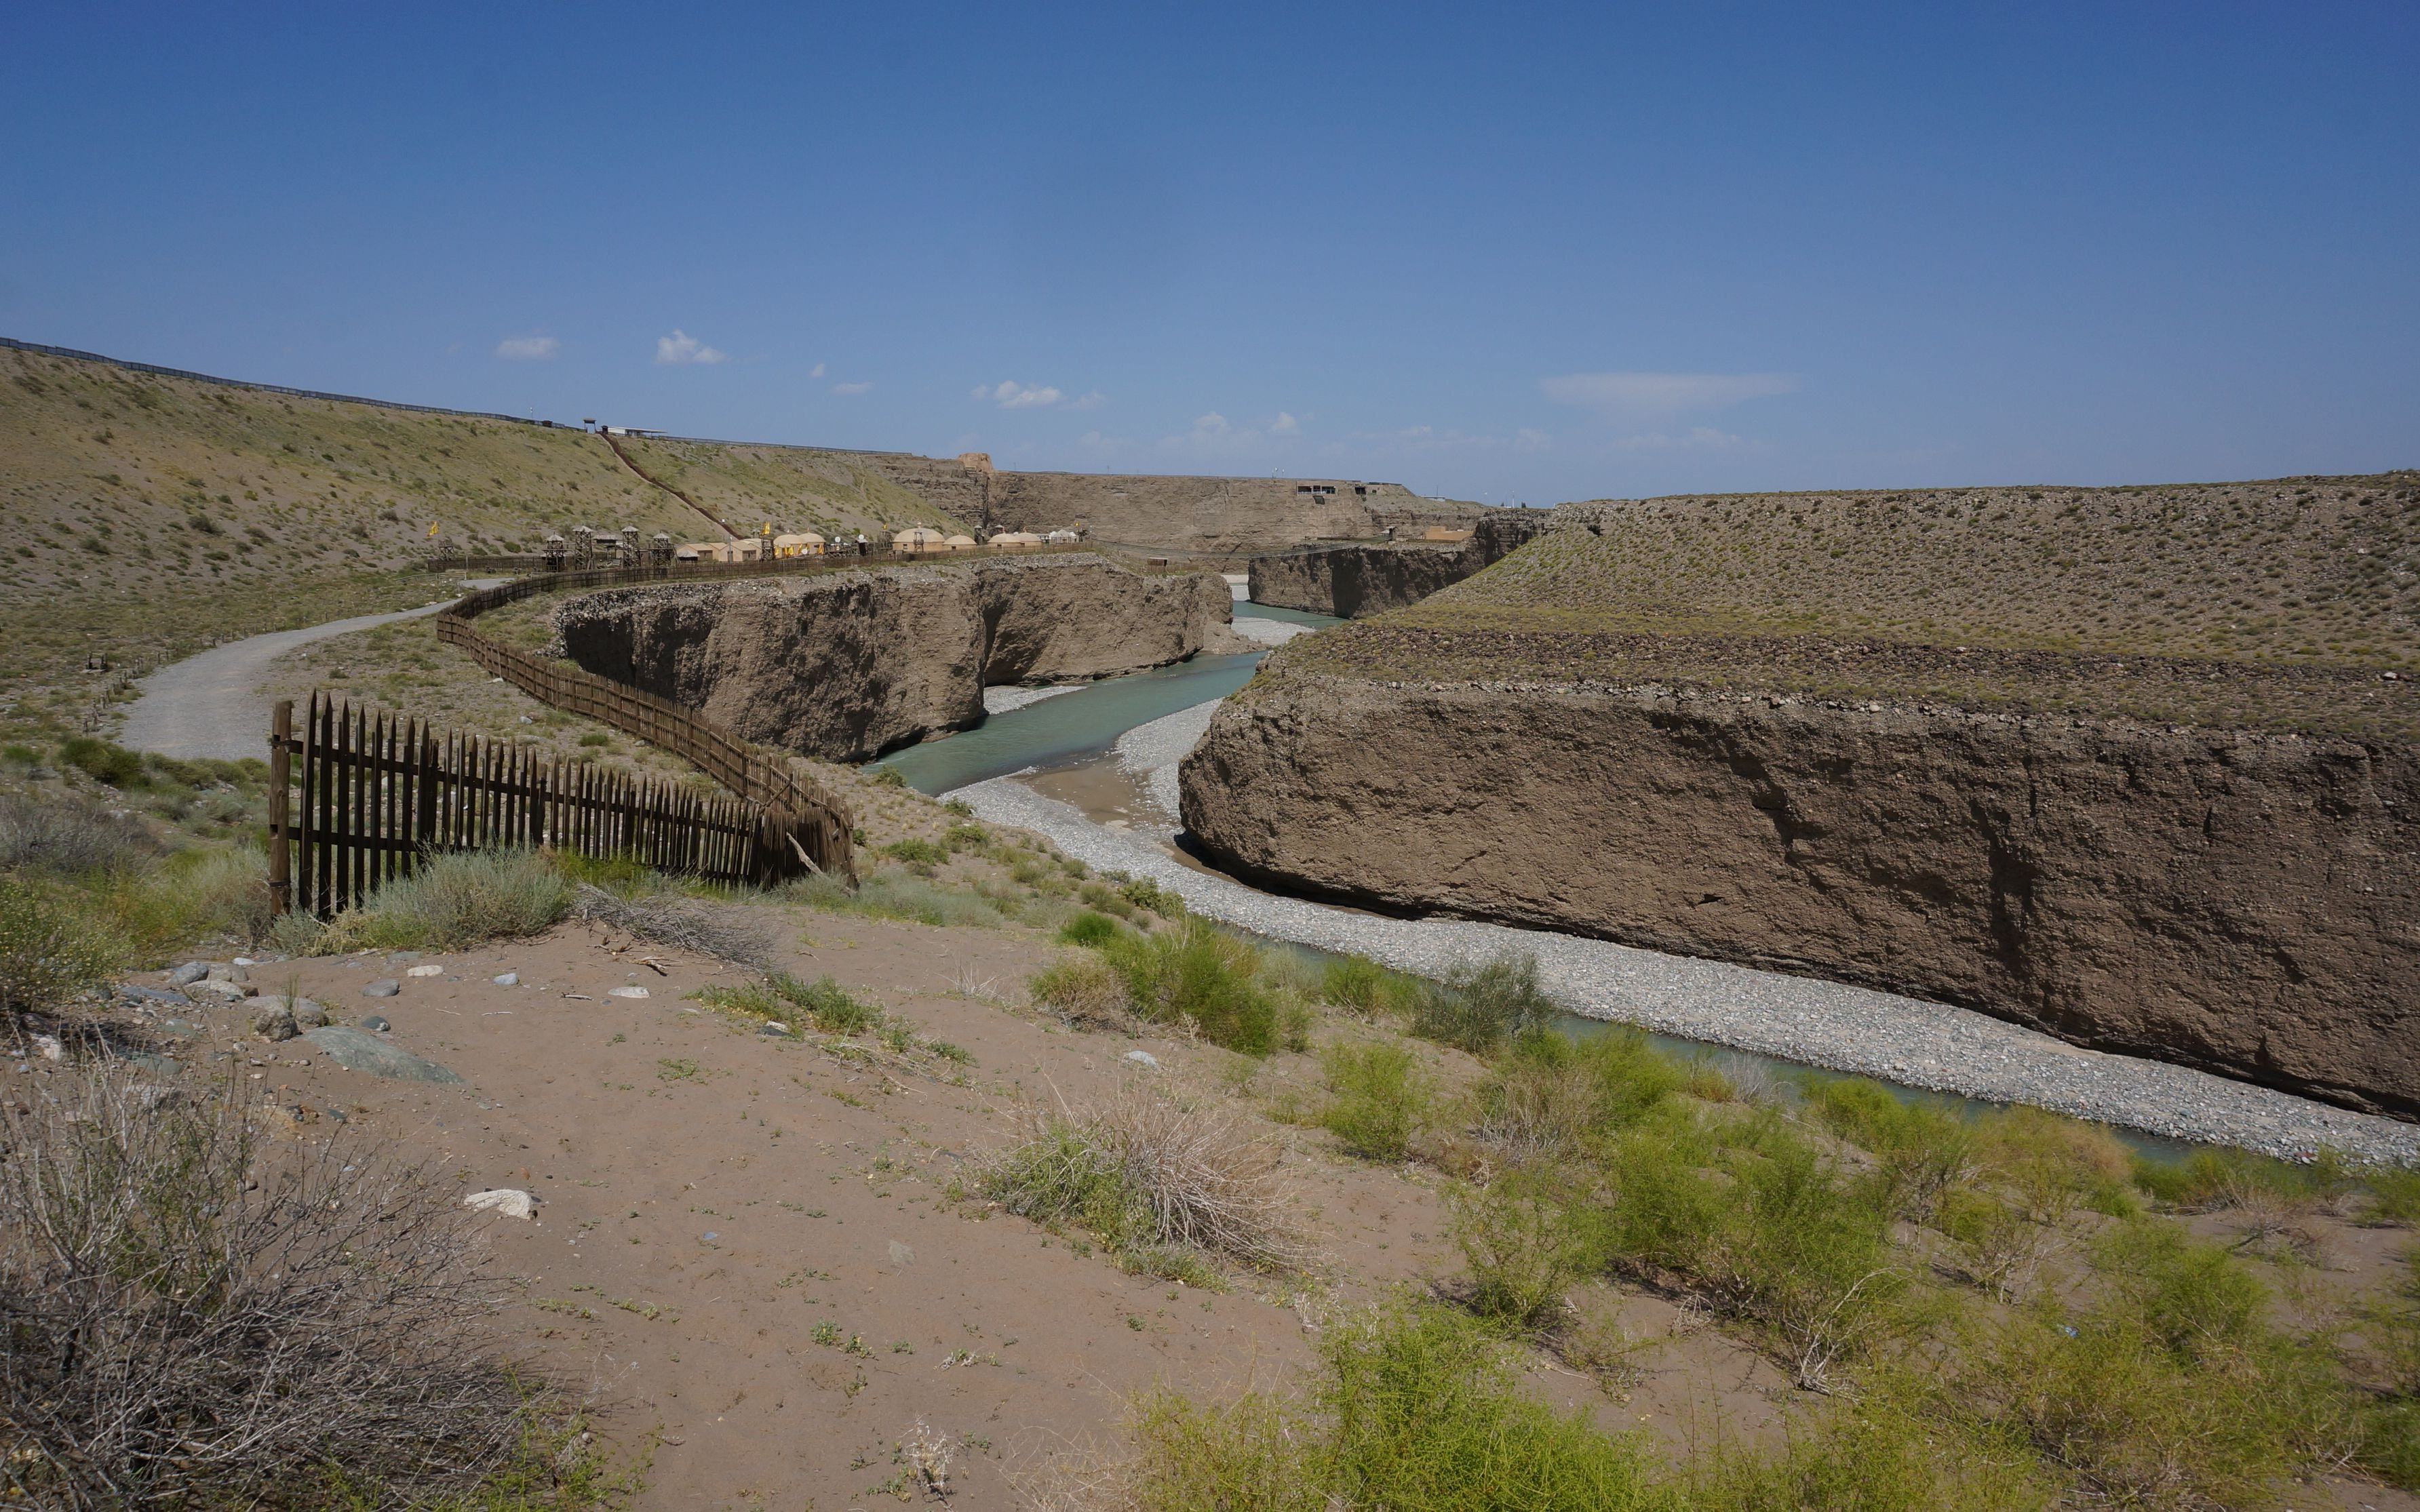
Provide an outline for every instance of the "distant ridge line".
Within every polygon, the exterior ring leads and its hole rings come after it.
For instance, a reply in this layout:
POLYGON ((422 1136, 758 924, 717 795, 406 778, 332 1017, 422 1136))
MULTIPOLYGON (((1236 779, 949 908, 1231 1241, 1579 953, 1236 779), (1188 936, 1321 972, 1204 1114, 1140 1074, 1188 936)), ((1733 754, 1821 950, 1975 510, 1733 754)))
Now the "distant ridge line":
POLYGON ((356 404, 409 411, 503 421, 539 428, 576 429, 580 427, 495 412, 464 410, 238 379, 112 357, 92 352, 0 336, 0 347, 103 363, 131 371, 318 400, 356 404))

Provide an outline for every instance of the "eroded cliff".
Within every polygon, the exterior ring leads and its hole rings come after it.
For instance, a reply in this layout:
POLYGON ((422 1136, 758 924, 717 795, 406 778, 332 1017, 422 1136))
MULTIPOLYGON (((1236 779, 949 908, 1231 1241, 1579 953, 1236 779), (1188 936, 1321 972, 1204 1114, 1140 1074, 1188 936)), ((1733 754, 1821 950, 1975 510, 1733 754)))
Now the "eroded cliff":
POLYGON ((1230 624, 1232 595, 1215 574, 1156 575, 1138 572, 1089 553, 711 584, 618 589, 571 599, 553 614, 559 651, 579 665, 702 710, 752 739, 832 761, 856 761, 982 720, 984 687, 1096 678, 1158 666, 1193 656, 1230 624))
POLYGON ((2092 1046, 2174 1060, 2405 1117, 2420 1115, 2420 768, 2411 750, 2359 741, 1687 692, 1659 687, 1385 684, 1278 669, 1229 702, 1182 770, 1184 823, 1211 858, 1245 877, 1353 902, 1553 928, 1652 948, 1834 977, 1978 1008, 2092 1046))
POLYGON ((1467 541, 1445 546, 1419 541, 1333 544, 1256 556, 1248 563, 1250 598, 1256 603, 1343 618, 1361 618, 1410 605, 1480 572, 1547 529, 1554 516, 1544 510, 1492 509, 1468 523, 1473 532, 1467 541))

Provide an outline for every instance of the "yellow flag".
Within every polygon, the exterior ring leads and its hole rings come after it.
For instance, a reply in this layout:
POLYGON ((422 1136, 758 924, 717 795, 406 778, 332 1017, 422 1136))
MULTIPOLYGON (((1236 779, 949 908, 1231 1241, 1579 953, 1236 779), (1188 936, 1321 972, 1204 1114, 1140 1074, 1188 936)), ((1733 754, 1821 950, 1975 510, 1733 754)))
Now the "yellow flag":
POLYGON ((435 537, 439 532, 439 526, 433 523, 429 528, 427 532, 430 537, 435 537))

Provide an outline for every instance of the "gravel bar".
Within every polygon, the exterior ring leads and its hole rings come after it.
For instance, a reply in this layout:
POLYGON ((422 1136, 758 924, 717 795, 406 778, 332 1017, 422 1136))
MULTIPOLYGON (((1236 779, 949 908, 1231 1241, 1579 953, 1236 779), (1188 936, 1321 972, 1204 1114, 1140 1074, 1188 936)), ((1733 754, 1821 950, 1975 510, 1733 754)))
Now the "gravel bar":
MULTIPOLYGON (((1143 832, 1112 830, 1007 777, 955 790, 985 821, 1038 832, 1087 865, 1147 878, 1180 894, 1196 913, 1265 936, 1371 958, 1394 968, 1435 978, 1456 964, 1481 962, 1512 949, 1536 954, 1547 991, 1571 1012, 1839 1072, 1995 1102, 2020 1103, 2152 1134, 2304 1160, 2324 1146, 2363 1161, 2420 1165, 2420 1125, 2361 1114, 2178 1066, 2092 1051, 1977 1012, 1843 984, 1644 950, 1599 940, 1464 920, 1388 918, 1269 894, 1183 864, 1143 832)), ((1119 744, 1118 760, 1156 788, 1207 724, 1209 704, 1132 730, 1119 744)))

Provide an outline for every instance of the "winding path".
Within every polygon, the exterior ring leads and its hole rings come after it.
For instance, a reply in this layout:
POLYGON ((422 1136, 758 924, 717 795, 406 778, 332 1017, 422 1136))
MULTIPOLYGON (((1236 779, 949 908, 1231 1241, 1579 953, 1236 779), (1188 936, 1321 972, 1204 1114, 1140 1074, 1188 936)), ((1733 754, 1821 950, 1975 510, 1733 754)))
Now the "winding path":
MULTIPOLYGON (((454 599, 450 597, 417 609, 353 617, 299 629, 268 633, 228 642, 159 669, 137 684, 141 693, 129 709, 119 741, 127 747, 184 760, 260 757, 266 753, 271 704, 259 692, 278 656, 318 640, 437 613, 454 599)), ((474 587, 493 586, 504 579, 475 579, 474 587)))

